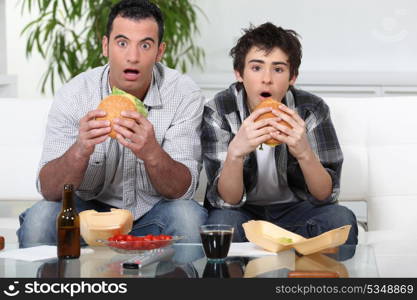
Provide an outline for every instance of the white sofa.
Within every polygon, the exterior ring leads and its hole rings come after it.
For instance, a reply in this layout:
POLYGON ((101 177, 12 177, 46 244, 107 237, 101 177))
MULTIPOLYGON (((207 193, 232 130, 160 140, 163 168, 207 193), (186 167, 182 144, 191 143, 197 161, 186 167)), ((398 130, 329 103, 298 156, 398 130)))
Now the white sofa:
POLYGON ((333 121, 344 153, 345 159, 342 172, 340 201, 365 200, 367 205, 369 231, 380 230, 413 231, 417 224, 417 178, 416 174, 417 166, 417 118, 415 118, 415 112, 417 108, 417 97, 384 97, 380 98, 326 98, 325 101, 329 104, 333 121))
MULTIPOLYGON (((417 226, 417 175, 417 120, 414 116, 417 106, 417 97, 363 98, 337 98, 333 97, 324 99, 329 104, 332 116, 345 158, 342 174, 340 201, 366 201, 369 230, 387 230, 410 231, 417 226)), ((5 201, 18 204, 20 200, 36 200, 41 199, 35 188, 35 178, 42 145, 47 114, 52 100, 16 99, 0 98, 0 106, 2 113, 0 124, 2 131, 0 142, 0 202, 5 201)), ((17 226, 17 214, 10 219, 0 213, 0 235, 7 231, 12 233, 17 226)), ((199 201, 203 201, 205 185, 204 170, 196 197, 199 201)), ((16 237, 10 237, 12 241, 16 237)))
POLYGON ((52 101, 47 99, 36 99, 0 98, 0 109, 2 113, 2 118, 0 118, 0 128, 3 128, 0 141, 0 200, 37 200, 42 198, 37 192, 35 185, 35 178, 40 157, 47 117, 52 101))

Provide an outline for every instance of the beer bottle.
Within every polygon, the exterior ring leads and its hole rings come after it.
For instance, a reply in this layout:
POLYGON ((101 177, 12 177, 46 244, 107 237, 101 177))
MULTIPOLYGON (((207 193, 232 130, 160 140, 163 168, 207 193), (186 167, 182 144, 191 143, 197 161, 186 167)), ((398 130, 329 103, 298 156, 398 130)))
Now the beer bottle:
POLYGON ((0 236, 0 250, 2 250, 4 248, 5 244, 5 240, 3 236, 0 236))
POLYGON ((79 216, 75 208, 74 200, 73 195, 73 184, 65 184, 63 193, 62 202, 62 209, 57 218, 57 252, 58 258, 78 258, 80 255, 80 223, 79 216))

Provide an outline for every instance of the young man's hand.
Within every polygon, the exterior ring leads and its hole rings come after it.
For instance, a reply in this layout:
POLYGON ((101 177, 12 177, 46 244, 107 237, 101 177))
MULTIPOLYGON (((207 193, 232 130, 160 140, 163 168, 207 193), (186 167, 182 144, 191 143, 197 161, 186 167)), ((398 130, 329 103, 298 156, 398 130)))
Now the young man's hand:
POLYGON ((122 145, 130 149, 136 156, 144 161, 150 161, 156 156, 161 148, 156 139, 153 126, 146 118, 137 112, 131 111, 124 111, 120 114, 128 119, 114 119, 113 122, 114 123, 113 127, 117 134, 116 138, 122 145))
POLYGON ((267 107, 265 108, 259 109, 251 113, 249 117, 245 119, 229 146, 229 153, 235 158, 242 158, 255 150, 258 146, 266 141, 272 137, 271 133, 277 130, 267 124, 274 123, 279 119, 278 118, 266 119, 259 121, 255 122, 256 119, 264 113, 271 112, 271 108, 267 107))
POLYGON ((284 105, 282 105, 278 108, 283 111, 273 109, 272 112, 274 115, 290 124, 292 128, 286 126, 276 122, 270 122, 269 124, 277 130, 271 133, 271 137, 287 145, 290 153, 298 160, 306 159, 310 157, 312 153, 312 150, 308 141, 306 130, 306 126, 304 120, 293 110, 284 105))
POLYGON ((80 156, 85 158, 90 156, 94 151, 95 145, 102 143, 108 136, 111 131, 110 122, 105 120, 96 120, 97 117, 102 117, 106 115, 106 112, 99 110, 92 110, 85 116, 80 120, 79 127, 79 132, 75 146, 77 147, 77 152, 80 156))

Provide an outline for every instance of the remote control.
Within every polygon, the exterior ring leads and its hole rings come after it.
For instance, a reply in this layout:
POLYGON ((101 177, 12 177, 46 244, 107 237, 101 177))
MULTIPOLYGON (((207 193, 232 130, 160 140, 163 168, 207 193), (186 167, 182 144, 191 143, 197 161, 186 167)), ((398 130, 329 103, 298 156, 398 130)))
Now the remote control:
POLYGON ((144 253, 129 259, 123 262, 122 263, 122 267, 126 269, 135 269, 142 268, 151 264, 158 261, 172 257, 175 251, 172 247, 168 247, 170 248, 159 249, 161 250, 150 252, 144 253))

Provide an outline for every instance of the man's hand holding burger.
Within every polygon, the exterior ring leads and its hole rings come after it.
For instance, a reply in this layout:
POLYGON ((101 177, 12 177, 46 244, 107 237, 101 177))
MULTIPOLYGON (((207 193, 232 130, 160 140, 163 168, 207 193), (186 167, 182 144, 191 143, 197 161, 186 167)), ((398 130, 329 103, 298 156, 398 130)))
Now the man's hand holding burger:
POLYGON ((138 113, 133 111, 124 111, 120 114, 126 118, 117 118, 113 120, 113 127, 117 134, 116 139, 124 146, 130 149, 136 156, 144 161, 152 161, 162 149, 156 139, 153 126, 145 117, 138 113))
POLYGON ((272 110, 262 114, 254 120, 258 123, 264 120, 269 120, 268 124, 271 128, 270 129, 271 138, 264 143, 270 146, 276 146, 282 143, 286 144, 290 153, 299 161, 305 159, 311 158, 314 154, 309 143, 306 132, 306 126, 304 120, 299 116, 297 112, 291 109, 277 101, 271 98, 269 98, 262 101, 255 107, 254 112, 262 112, 262 109, 268 107, 272 110))
POLYGON ((291 109, 284 105, 280 105, 279 110, 275 109, 272 110, 272 113, 280 119, 284 121, 292 127, 288 127, 280 122, 271 122, 270 125, 274 127, 276 131, 271 132, 271 136, 276 140, 287 145, 289 151, 297 160, 301 160, 306 159, 312 155, 314 155, 311 148, 307 137, 306 130, 306 125, 303 119, 299 116, 297 112, 291 109))
POLYGON ((252 152, 261 144, 272 138, 272 134, 275 130, 271 125, 271 123, 275 123, 279 118, 270 118, 256 121, 260 116, 273 110, 269 107, 265 107, 254 111, 251 113, 249 117, 245 119, 229 146, 229 154, 234 158, 238 158, 243 159, 247 155, 252 152))
POLYGON ((89 112, 80 121, 79 133, 76 144, 77 149, 78 153, 81 157, 88 158, 94 151, 95 145, 99 144, 105 141, 111 131, 110 122, 107 120, 96 120, 96 118, 103 117, 107 114, 102 110, 97 109, 89 112))

